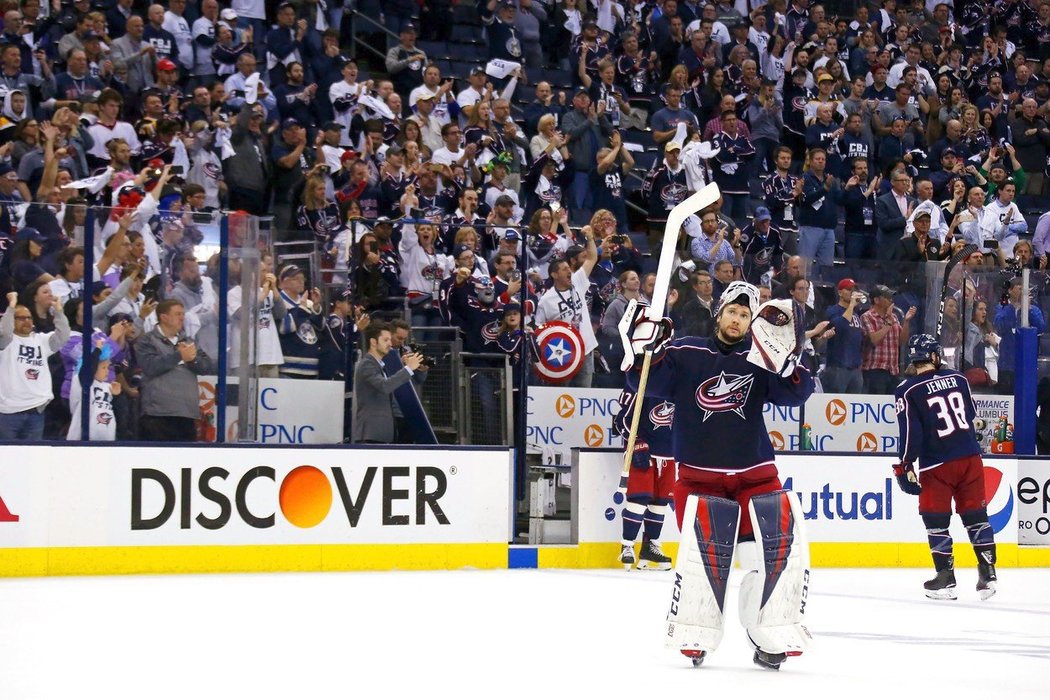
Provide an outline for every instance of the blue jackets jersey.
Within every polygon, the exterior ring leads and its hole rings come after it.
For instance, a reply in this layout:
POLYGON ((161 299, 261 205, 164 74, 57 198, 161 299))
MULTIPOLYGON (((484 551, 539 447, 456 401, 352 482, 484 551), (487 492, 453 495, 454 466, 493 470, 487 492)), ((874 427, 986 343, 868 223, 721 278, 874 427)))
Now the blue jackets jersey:
MULTIPOLYGON (((648 396, 644 399, 639 423, 638 438, 648 443, 650 455, 658 458, 673 459, 674 455, 672 438, 674 414, 675 409, 674 404, 664 399, 648 396)), ((628 439, 637 393, 626 389, 620 394, 621 409, 614 419, 613 430, 624 439, 625 445, 628 439)))
MULTIPOLYGON (((801 406, 814 390, 814 382, 807 369, 800 367, 790 378, 784 378, 761 369, 747 361, 746 356, 751 346, 750 336, 728 348, 714 338, 687 337, 674 341, 653 362, 646 390, 647 396, 669 400, 675 404, 675 422, 680 429, 673 431, 673 455, 681 467, 728 473, 733 473, 773 463, 774 454, 764 421, 763 407, 766 402, 787 406, 801 406)), ((627 375, 629 388, 636 386, 640 367, 627 375)))
POLYGON ((968 383, 964 376, 954 370, 942 368, 937 370, 908 378, 895 389, 896 408, 900 437, 898 444, 898 455, 903 463, 919 463, 919 472, 930 469, 948 461, 980 454, 981 450, 973 428, 976 411, 968 383))
POLYGON ((862 358, 861 350, 863 338, 863 334, 860 323, 860 313, 855 306, 851 320, 847 320, 844 316, 845 308, 838 303, 827 308, 825 312, 825 317, 835 331, 835 335, 827 341, 827 366, 854 369, 860 367, 862 358))

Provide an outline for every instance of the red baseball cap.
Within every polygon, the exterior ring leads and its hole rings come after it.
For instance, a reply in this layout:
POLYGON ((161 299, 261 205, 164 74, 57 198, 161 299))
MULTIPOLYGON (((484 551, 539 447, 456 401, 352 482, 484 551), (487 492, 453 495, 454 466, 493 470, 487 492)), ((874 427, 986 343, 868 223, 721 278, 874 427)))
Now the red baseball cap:
POLYGON ((174 62, 167 58, 163 58, 156 64, 158 70, 173 71, 177 70, 177 66, 174 62))
POLYGON ((837 289, 841 291, 841 290, 849 288, 854 288, 857 286, 855 281, 851 278, 844 278, 837 284, 837 289))

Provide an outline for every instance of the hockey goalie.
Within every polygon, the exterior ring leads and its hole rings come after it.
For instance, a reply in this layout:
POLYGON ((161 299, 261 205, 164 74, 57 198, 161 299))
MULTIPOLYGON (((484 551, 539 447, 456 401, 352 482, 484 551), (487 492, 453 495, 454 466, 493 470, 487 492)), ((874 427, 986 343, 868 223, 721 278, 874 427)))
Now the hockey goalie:
POLYGON ((739 614, 753 648, 756 665, 777 670, 787 657, 803 654, 811 639, 803 623, 809 579, 808 548, 802 532, 803 515, 796 495, 782 489, 763 417, 763 403, 800 407, 814 390, 813 378, 798 361, 803 341, 802 313, 792 300, 773 300, 759 306, 758 289, 742 281, 731 282, 719 299, 712 338, 687 337, 674 340, 671 323, 632 301, 620 326, 629 386, 638 387, 644 353, 653 352, 645 396, 669 400, 677 407, 671 442, 679 470, 674 490, 675 510, 682 535, 664 641, 698 665, 719 646, 723 633, 727 585, 734 558, 738 557, 744 573, 740 589, 739 614))

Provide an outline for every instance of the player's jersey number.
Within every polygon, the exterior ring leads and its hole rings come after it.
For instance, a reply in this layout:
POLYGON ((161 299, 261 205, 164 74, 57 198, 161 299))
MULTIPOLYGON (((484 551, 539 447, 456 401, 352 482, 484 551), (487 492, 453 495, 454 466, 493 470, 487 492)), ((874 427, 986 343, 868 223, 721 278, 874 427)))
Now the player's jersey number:
POLYGON ((937 436, 943 438, 958 430, 968 430, 970 426, 967 418, 963 394, 957 391, 949 392, 946 396, 936 395, 928 398, 928 404, 936 413, 936 417, 939 422, 937 426, 937 436))

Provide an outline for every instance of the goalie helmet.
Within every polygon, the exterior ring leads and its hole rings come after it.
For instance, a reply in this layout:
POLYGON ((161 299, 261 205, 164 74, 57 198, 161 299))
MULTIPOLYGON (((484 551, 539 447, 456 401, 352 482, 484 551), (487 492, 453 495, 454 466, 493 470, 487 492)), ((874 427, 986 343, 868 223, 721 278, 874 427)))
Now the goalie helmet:
POLYGON ((747 305, 751 312, 752 318, 756 315, 760 305, 758 288, 751 284, 738 280, 730 282, 720 297, 715 315, 716 320, 726 305, 733 303, 747 305))
POLYGON ((908 347, 908 362, 915 363, 931 362, 930 357, 931 353, 936 353, 940 357, 942 351, 940 342, 933 335, 927 334, 919 334, 914 336, 909 340, 908 347))

